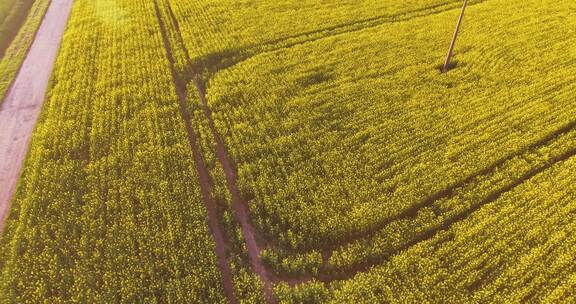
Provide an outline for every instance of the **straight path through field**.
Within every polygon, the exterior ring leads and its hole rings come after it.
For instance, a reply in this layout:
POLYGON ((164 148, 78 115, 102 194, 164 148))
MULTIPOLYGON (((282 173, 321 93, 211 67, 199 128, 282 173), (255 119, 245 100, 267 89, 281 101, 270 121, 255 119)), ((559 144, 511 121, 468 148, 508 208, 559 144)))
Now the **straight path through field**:
POLYGON ((4 221, 8 212, 11 199, 15 191, 22 166, 29 147, 31 136, 43 104, 52 70, 72 6, 73 0, 52 0, 28 53, 13 84, 0 107, 0 232, 3 227, 4 221))
POLYGON ((217 130, 206 97, 206 91, 203 85, 197 77, 194 82, 198 91, 199 97, 204 109, 204 113, 208 121, 211 133, 216 142, 216 154, 225 174, 228 189, 231 195, 232 203, 232 207, 235 217, 241 228, 252 269, 259 277, 263 284, 263 289, 266 300, 268 304, 273 304, 278 303, 273 291, 273 279, 271 274, 263 263, 260 255, 262 250, 257 241, 256 230, 251 223, 249 208, 248 204, 241 195, 237 185, 237 171, 231 159, 220 134, 217 130))
MULTIPOLYGON (((212 183, 209 171, 206 166, 199 147, 198 138, 193 130, 192 121, 187 106, 187 96, 186 81, 176 70, 173 48, 170 42, 168 29, 160 11, 158 0, 154 0, 154 5, 156 16, 162 37, 164 46, 172 75, 175 89, 178 97, 180 112, 185 126, 197 171, 202 195, 205 205, 207 213, 207 223, 215 243, 215 251, 219 269, 221 273, 224 292, 230 304, 235 304, 239 303, 235 294, 232 273, 227 255, 228 245, 224 235, 224 231, 221 229, 216 208, 216 204, 211 195, 212 183)), ((178 25, 175 21, 171 20, 176 27, 178 25)))

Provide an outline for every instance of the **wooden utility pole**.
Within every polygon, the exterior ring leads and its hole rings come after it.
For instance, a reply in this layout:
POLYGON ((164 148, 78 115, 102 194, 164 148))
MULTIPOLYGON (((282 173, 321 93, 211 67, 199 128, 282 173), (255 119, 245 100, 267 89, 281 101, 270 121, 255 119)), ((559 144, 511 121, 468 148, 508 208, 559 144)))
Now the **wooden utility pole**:
POLYGON ((455 46, 459 31, 464 15, 468 2, 468 0, 465 0, 461 12, 460 16, 457 23, 456 27, 450 47, 450 48, 447 55, 445 63, 442 69, 442 73, 446 73, 449 69, 455 46))

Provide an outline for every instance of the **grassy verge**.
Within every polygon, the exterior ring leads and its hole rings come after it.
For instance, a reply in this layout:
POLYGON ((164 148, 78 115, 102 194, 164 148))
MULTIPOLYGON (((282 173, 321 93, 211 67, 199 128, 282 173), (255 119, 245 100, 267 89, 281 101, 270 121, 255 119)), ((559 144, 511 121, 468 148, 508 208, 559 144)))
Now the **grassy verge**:
POLYGON ((0 56, 2 56, 12 40, 17 34, 19 29, 24 22, 27 14, 34 2, 34 0, 8 0, 1 9, 0 18, 0 56))
POLYGON ((28 6, 21 1, 15 3, 10 14, 6 16, 6 18, 0 25, 0 102, 3 100, 25 57, 29 48, 33 41, 37 30, 49 5, 52 0, 36 0, 28 6))

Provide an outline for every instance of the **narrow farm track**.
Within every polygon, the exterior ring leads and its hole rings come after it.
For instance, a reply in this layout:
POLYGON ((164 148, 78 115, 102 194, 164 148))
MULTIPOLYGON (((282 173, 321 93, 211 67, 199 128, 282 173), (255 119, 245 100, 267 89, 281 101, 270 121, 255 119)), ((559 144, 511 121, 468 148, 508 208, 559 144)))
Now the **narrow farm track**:
POLYGON ((16 189, 22 166, 30 144, 31 136, 40 113, 46 94, 50 77, 65 29, 72 6, 74 0, 52 0, 28 53, 13 83, 0 107, 0 230, 1 230, 9 209, 11 199, 16 189))
MULTIPOLYGON (((181 33, 180 26, 178 21, 169 2, 170 1, 164 0, 166 4, 167 11, 170 21, 173 25, 175 29, 176 33, 176 37, 178 40, 178 45, 182 48, 184 53, 186 57, 186 61, 189 66, 190 70, 194 68, 194 66, 190 59, 190 54, 182 37, 180 33, 181 33)), ((192 75, 186 75, 183 77, 186 77, 184 85, 187 85, 191 79, 188 78, 192 75)))
POLYGON ((262 262, 260 257, 261 249, 256 240, 256 231, 250 222, 249 208, 247 203, 242 197, 237 186, 237 174, 233 164, 231 163, 229 155, 225 147, 224 143, 216 129, 205 95, 205 90, 200 80, 196 79, 195 84, 209 124, 212 134, 216 141, 217 147, 217 155, 226 175, 227 186, 232 198, 232 205, 236 219, 240 224, 241 228, 246 244, 251 265, 254 272, 258 274, 264 285, 264 291, 266 299, 268 303, 276 303, 273 292, 273 279, 271 274, 262 262))
MULTIPOLYGON (((416 218, 419 212, 434 205, 434 203, 440 200, 449 200, 455 198, 461 189, 464 189, 476 183, 478 179, 486 178, 497 175, 504 168, 508 161, 517 158, 524 157, 537 149, 549 146, 558 138, 564 136, 576 130, 576 121, 572 121, 545 136, 539 140, 508 156, 498 160, 491 165, 484 168, 468 176, 456 183, 431 195, 419 203, 414 204, 394 217, 382 222, 370 229, 333 244, 329 247, 317 248, 322 250, 328 258, 333 252, 344 246, 360 240, 369 241, 389 225, 397 221, 416 218)), ((516 180, 512 180, 509 182, 496 188, 487 195, 489 197, 498 193, 506 192, 522 183, 522 181, 516 180)), ((385 258, 395 254, 403 249, 399 249, 392 252, 381 259, 364 263, 358 266, 357 269, 367 269, 382 262, 385 258)), ((480 207, 483 203, 478 204, 463 210, 456 217, 469 213, 480 207)), ((551 157, 544 165, 533 168, 533 170, 543 170, 547 167, 541 167, 555 162, 557 158, 551 157)), ((319 278, 324 281, 336 280, 329 275, 321 275, 319 278)), ((427 230, 427 232, 413 240, 424 240, 431 230, 427 230)), ((528 171, 523 176, 531 177, 532 171, 528 171)))
POLYGON ((182 118, 184 122, 197 171, 202 195, 207 212, 207 222, 215 243, 215 249, 218 262, 218 266, 222 275, 222 283, 229 303, 236 304, 238 300, 235 295, 231 271, 227 257, 227 243, 219 223, 216 205, 210 194, 212 185, 210 176, 205 164, 199 148, 198 139, 193 129, 190 114, 187 109, 186 100, 187 92, 185 83, 175 70, 172 49, 167 34, 167 30, 159 11, 158 2, 154 1, 155 10, 162 36, 165 50, 169 61, 176 92, 179 100, 179 105, 182 118))
MULTIPOLYGON (((240 225, 246 245, 251 266, 253 271, 259 276, 263 283, 264 294, 267 302, 271 304, 277 303, 273 291, 273 280, 272 276, 268 270, 263 264, 260 257, 261 249, 257 243, 255 230, 250 221, 248 206, 241 196, 236 184, 236 171, 229 159, 228 153, 221 138, 216 129, 211 114, 205 95, 204 86, 197 76, 193 80, 195 85, 213 136, 217 144, 217 149, 216 153, 226 175, 228 189, 232 197, 232 206, 234 210, 234 215, 240 225)), ((189 114, 186 109, 186 87, 183 79, 177 76, 174 68, 172 52, 168 52, 171 59, 172 70, 180 92, 181 107, 186 114, 182 114, 187 122, 187 128, 191 138, 195 136, 191 126, 189 114)), ((210 179, 209 172, 202 159, 196 139, 194 139, 194 144, 192 144, 199 169, 199 175, 208 181, 210 179)), ((177 38, 181 47, 185 47, 180 32, 178 22, 175 17, 169 4, 167 5, 168 17, 175 28, 177 38)), ((158 2, 155 1, 157 16, 162 29, 164 41, 167 50, 171 50, 167 32, 167 30, 159 12, 158 2)), ((209 213, 210 221, 216 221, 209 226, 218 226, 214 202, 213 201, 208 209, 214 209, 209 213)), ((191 64, 189 56, 188 49, 183 50, 187 56, 186 61, 191 64)), ((238 300, 229 296, 230 301, 234 303, 238 300)), ((233 294, 232 284, 230 283, 231 293, 233 294)), ((196 76, 199 71, 195 71, 196 76)), ((209 200, 209 192, 207 192, 209 200)))
MULTIPOLYGON (((346 34, 383 25, 388 23, 408 21, 412 19, 434 15, 461 8, 461 2, 455 2, 446 4, 435 5, 410 12, 392 16, 388 15, 384 15, 321 29, 270 41, 263 44, 264 48, 259 50, 255 46, 245 49, 247 55, 230 61, 226 66, 203 67, 209 70, 213 70, 212 75, 223 69, 232 67, 256 56, 284 49, 288 49, 295 46, 324 39, 343 34, 346 34), (305 38, 299 41, 298 37, 305 38), (296 42, 287 42, 292 40, 296 40, 296 42), (437 12, 433 10, 440 8, 437 12)), ((322 248, 326 251, 332 251, 339 247, 364 238, 368 238, 375 234, 397 218, 403 218, 409 216, 422 207, 431 204, 435 201, 450 194, 450 189, 448 188, 436 193, 421 203, 416 205, 395 217, 387 221, 383 222, 368 230, 353 236, 328 248, 322 248)), ((202 81, 198 80, 196 84, 200 91, 200 95, 205 95, 205 89, 202 81)), ((178 22, 171 9, 170 5, 168 5, 171 19, 178 29, 178 22)), ((489 0, 479 0, 469 4, 469 6, 474 6, 485 2, 489 0)), ((465 180, 461 183, 463 184, 482 173, 476 173, 465 180)), ((180 34, 178 35, 183 47, 185 44, 180 34)), ((459 187, 459 184, 449 188, 459 187)), ((207 111, 210 111, 206 102, 206 104, 207 111)), ((217 141, 223 141, 219 137, 217 141)), ((486 169, 491 171, 492 167, 486 169)), ((262 44, 257 47, 262 48, 262 44)), ((185 54, 189 54, 187 49, 185 54)))

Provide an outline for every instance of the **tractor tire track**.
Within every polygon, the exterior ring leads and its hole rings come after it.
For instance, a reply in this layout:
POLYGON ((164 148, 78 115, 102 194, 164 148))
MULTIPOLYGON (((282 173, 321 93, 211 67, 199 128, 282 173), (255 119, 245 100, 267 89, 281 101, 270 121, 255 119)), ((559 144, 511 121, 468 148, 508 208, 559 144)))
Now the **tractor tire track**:
POLYGON ((197 67, 191 62, 190 55, 189 51, 183 38, 181 34, 180 26, 171 6, 169 0, 164 0, 168 15, 175 29, 176 33, 176 37, 179 45, 183 50, 186 56, 186 61, 192 71, 189 71, 190 75, 185 75, 185 83, 183 84, 187 84, 192 80, 193 76, 192 75, 201 72, 197 71, 197 67))
MULTIPOLYGON (((190 58, 183 39, 180 32, 179 24, 169 3, 165 3, 167 7, 169 17, 177 32, 177 38, 179 43, 187 56, 187 61, 190 65, 193 81, 196 88, 207 120, 213 137, 216 141, 217 147, 216 155, 225 173, 228 190, 232 197, 232 206, 235 219, 239 222, 248 252, 248 255, 253 272, 257 274, 263 283, 263 290, 267 303, 272 304, 277 303, 273 291, 273 283, 275 279, 269 272, 262 262, 260 256, 261 249, 256 240, 256 233, 254 228, 250 222, 249 209, 247 203, 243 200, 237 187, 236 180, 237 175, 235 169, 229 160, 228 153, 219 134, 216 130, 206 98, 203 84, 197 76, 201 73, 196 66, 192 65, 190 58)), ((202 161, 202 171, 206 173, 206 178, 210 178, 209 172, 202 161)), ((180 83, 183 93, 186 94, 185 83, 180 83)), ((165 42, 169 43, 167 34, 165 36, 165 42)), ((158 17, 161 18, 158 7, 158 17)), ((184 102, 187 96, 184 95, 184 102)), ((201 151, 196 147, 197 152, 201 151)), ((198 158, 203 158, 199 154, 198 158)))
POLYGON ((198 91, 199 97, 213 137, 216 141, 217 149, 216 153, 219 161, 225 173, 227 186, 232 198, 232 206, 236 220, 240 223, 242 232, 246 245, 252 269, 260 278, 264 285, 264 292, 267 303, 272 304, 277 302, 274 296, 273 289, 273 281, 275 281, 272 275, 265 266, 260 258, 261 248, 257 242, 256 231, 250 221, 249 208, 247 202, 243 199, 237 186, 237 175, 235 167, 231 162, 223 141, 221 137, 217 131, 206 99, 205 90, 201 81, 197 78, 194 83, 198 91))
MULTIPOLYGON (((440 232, 449 229, 452 225, 465 219, 485 205, 495 201, 506 193, 513 190, 535 176, 547 170, 557 164, 576 156, 576 147, 569 145, 567 149, 557 155, 548 157, 540 163, 529 168, 519 177, 492 190, 484 197, 469 206, 463 211, 444 218, 441 225, 425 229, 407 242, 398 247, 392 248, 377 257, 370 257, 364 261, 352 264, 347 271, 339 271, 338 269, 328 270, 328 260, 330 256, 337 248, 330 250, 324 249, 324 262, 318 275, 314 276, 304 276, 302 282, 307 282, 315 278, 327 284, 334 281, 350 279, 359 273, 368 271, 373 267, 384 262, 393 256, 433 237, 440 232)), ((459 191, 477 183, 478 179, 491 176, 500 173, 506 166, 508 161, 516 159, 532 159, 531 153, 538 154, 537 149, 550 146, 561 137, 570 138, 576 130, 576 121, 567 124, 561 128, 523 149, 496 166, 483 169, 481 174, 465 179, 466 183, 462 183, 448 191, 442 191, 446 196, 434 197, 438 200, 454 198, 461 194, 459 191)), ((416 218, 420 209, 410 209, 404 218, 398 220, 416 218)), ((425 207, 429 207, 437 200, 435 200, 425 207)), ((369 236, 362 241, 370 241, 369 236)))
MULTIPOLYGON (((414 246, 433 238, 442 231, 448 230, 451 226, 467 218, 482 207, 495 201, 507 193, 512 191, 516 188, 534 177, 556 165, 566 161, 576 156, 576 147, 559 156, 552 158, 549 162, 542 166, 531 170, 524 174, 518 179, 498 190, 493 192, 487 196, 477 204, 466 210, 444 220, 443 224, 436 228, 428 230, 404 245, 391 252, 387 257, 391 257, 409 249, 414 246)), ((330 283, 334 281, 351 279, 358 273, 369 271, 373 267, 382 262, 373 262, 359 265, 352 271, 342 274, 318 276, 320 280, 326 283, 330 283)))
POLYGON ((191 117, 187 107, 187 92, 185 84, 174 68, 174 60, 171 46, 169 40, 166 27, 161 15, 157 0, 154 3, 156 15, 159 25, 175 88, 179 102, 180 112, 185 126, 199 179, 201 191, 207 213, 207 222, 215 243, 215 250, 219 269, 222 275, 222 282, 225 294, 229 302, 233 304, 238 303, 234 290, 232 276, 227 257, 227 250, 228 246, 225 239, 219 223, 216 205, 210 194, 212 186, 210 175, 205 165, 204 160, 201 154, 196 134, 192 128, 191 117))
MULTIPOLYGON (((539 148, 547 146, 556 139, 567 134, 576 129, 576 120, 566 124, 560 128, 546 135, 537 141, 528 145, 522 149, 497 160, 490 165, 467 176, 455 183, 434 193, 421 201, 410 206, 396 215, 385 220, 362 232, 357 233, 339 241, 335 241, 330 246, 326 246, 319 248, 314 248, 311 250, 320 250, 324 252, 332 252, 342 247, 358 241, 371 239, 377 234, 393 222, 414 218, 417 216, 418 212, 433 205, 436 201, 444 199, 452 199, 456 194, 456 190, 463 188, 481 177, 490 175, 505 165, 507 161, 521 156, 539 148)), ((309 252, 296 250, 292 253, 304 253, 309 252)), ((278 244, 270 244, 274 247, 278 244)))

